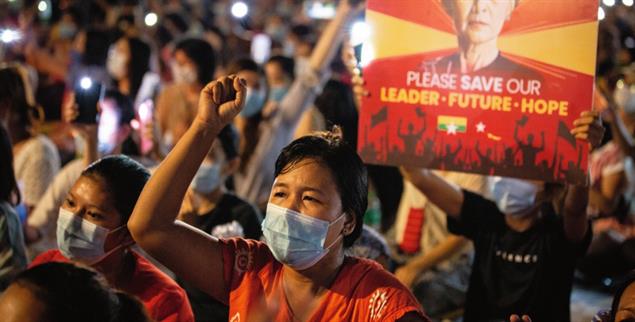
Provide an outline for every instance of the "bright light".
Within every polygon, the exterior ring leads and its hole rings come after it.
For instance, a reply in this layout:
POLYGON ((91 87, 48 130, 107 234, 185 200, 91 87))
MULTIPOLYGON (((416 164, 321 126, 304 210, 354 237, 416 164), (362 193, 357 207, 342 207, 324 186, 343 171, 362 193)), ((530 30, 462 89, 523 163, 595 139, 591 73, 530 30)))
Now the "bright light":
POLYGON ((599 7, 598 10, 598 20, 602 21, 605 17, 605 13, 603 8, 601 7, 599 7))
POLYGON ((85 90, 88 90, 92 85, 92 80, 88 77, 82 77, 80 81, 80 87, 85 90))
POLYGON ((262 33, 254 35, 252 39, 251 48, 251 55, 254 61, 259 64, 263 64, 269 59, 271 51, 271 47, 272 43, 271 38, 267 34, 262 33))
POLYGON ((231 12, 234 17, 241 19, 245 17, 248 13, 249 10, 248 5, 241 1, 237 1, 239 2, 234 3, 231 8, 231 12))
POLYGON ((315 19, 330 19, 334 17, 335 15, 335 7, 332 5, 326 5, 320 2, 313 2, 313 3, 309 9, 308 12, 309 17, 315 19))
POLYGON ((21 33, 18 31, 11 29, 5 29, 0 32, 0 41, 4 43, 11 43, 17 41, 21 39, 21 33))
POLYGON ((370 36, 371 31, 369 25, 363 21, 357 21, 352 25, 350 37, 351 37, 351 42, 352 46, 356 46, 366 41, 370 36))
POLYGON ((602 1, 604 5, 611 7, 615 5, 615 0, 604 0, 602 1))
POLYGON ((47 10, 48 9, 48 5, 46 1, 42 0, 38 2, 38 10, 41 12, 43 12, 47 10))
POLYGON ((130 121, 130 123, 131 127, 135 130, 139 130, 140 128, 140 124, 138 120, 134 119, 130 121))
POLYGON ((359 63, 360 67, 365 67, 372 62, 375 58, 375 53, 374 46, 371 41, 367 41, 363 43, 361 53, 360 61, 359 63))
POLYGON ((156 13, 152 12, 151 12, 147 14, 146 15, 144 19, 146 26, 151 27, 155 25, 158 21, 158 17, 156 13))
POLYGON ((622 0, 622 3, 626 6, 633 6, 634 2, 634 0, 622 0))

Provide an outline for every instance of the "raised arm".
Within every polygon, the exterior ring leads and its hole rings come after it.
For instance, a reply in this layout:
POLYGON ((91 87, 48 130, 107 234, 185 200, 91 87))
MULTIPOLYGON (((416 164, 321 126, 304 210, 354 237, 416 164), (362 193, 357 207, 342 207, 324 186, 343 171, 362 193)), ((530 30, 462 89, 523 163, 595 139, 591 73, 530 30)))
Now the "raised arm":
POLYGON ((296 78, 289 91, 280 103, 279 109, 283 115, 284 120, 289 123, 294 125, 298 123, 302 115, 314 100, 317 94, 316 90, 321 83, 320 80, 325 80, 324 76, 339 47, 346 33, 345 28, 355 15, 360 10, 364 7, 359 0, 342 0, 338 6, 335 17, 327 24, 320 36, 316 45, 312 51, 308 61, 308 68, 311 70, 304 70, 300 69, 296 78))
POLYGON ((459 217, 464 200, 464 195, 459 187, 438 176, 428 169, 416 168, 408 168, 404 167, 401 169, 405 178, 415 185, 429 200, 448 215, 455 218, 459 217))
POLYGON ((311 54, 309 60, 309 64, 312 69, 317 72, 320 72, 327 68, 335 55, 345 35, 345 27, 359 10, 363 9, 362 1, 354 0, 345 0, 340 2, 337 9, 336 14, 332 20, 327 24, 311 54))
POLYGON ((219 300, 227 303, 228 291, 224 280, 222 254, 218 240, 188 225, 175 221, 188 186, 220 130, 226 125, 240 112, 245 100, 246 90, 244 81, 237 78, 225 77, 208 84, 201 92, 197 115, 191 126, 151 177, 141 194, 127 225, 134 239, 141 247, 180 277, 219 300))
MULTIPOLYGON (((572 242, 578 242, 582 241, 586 234, 589 226, 586 214, 586 210, 588 203, 589 193, 588 184, 577 185, 569 184, 567 190, 565 197, 563 213, 564 223, 564 228, 567 239, 572 242)), ((598 112, 594 111, 584 111, 581 115, 574 123, 574 129, 570 132, 577 139, 588 141, 592 150, 600 144, 604 133, 604 129, 601 124, 598 112)))

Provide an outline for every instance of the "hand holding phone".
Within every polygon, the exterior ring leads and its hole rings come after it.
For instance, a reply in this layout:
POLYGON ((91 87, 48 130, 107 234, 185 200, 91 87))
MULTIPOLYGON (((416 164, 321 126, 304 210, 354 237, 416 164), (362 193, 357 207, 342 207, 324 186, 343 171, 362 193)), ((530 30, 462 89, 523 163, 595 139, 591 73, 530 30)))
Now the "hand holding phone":
MULTIPOLYGON (((76 121, 80 115, 80 110, 79 106, 76 102, 76 94, 72 93, 67 99, 63 105, 62 112, 62 117, 65 122, 70 123, 73 135, 74 136, 81 139, 82 145, 82 153, 84 157, 84 162, 86 166, 96 160, 98 156, 98 123, 80 123, 76 121)), ((98 109, 96 105, 94 109, 98 115, 98 109)), ((75 149, 80 149, 77 145, 75 149)))
POLYGON ((77 107, 77 114, 72 123, 93 124, 98 124, 98 113, 97 104, 103 97, 103 87, 101 83, 95 82, 88 77, 82 77, 76 85, 75 88, 75 100, 77 107))

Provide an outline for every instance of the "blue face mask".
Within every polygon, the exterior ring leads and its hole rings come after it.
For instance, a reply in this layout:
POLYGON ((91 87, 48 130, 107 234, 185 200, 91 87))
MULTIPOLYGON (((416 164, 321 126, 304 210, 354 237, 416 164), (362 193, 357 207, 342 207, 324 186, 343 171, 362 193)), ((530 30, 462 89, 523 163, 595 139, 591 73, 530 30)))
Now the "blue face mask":
POLYGON ((99 262, 111 254, 123 248, 130 246, 132 242, 123 243, 106 252, 104 248, 107 237, 121 229, 125 229, 127 225, 123 225, 118 228, 109 231, 109 230, 88 221, 63 208, 60 208, 57 224, 57 242, 59 250, 66 258, 83 262, 89 265, 93 265, 99 262))
POLYGON ((530 213, 536 206, 535 202, 538 189, 536 185, 524 180, 510 178, 494 177, 491 182, 490 189, 491 194, 499 209, 504 214, 516 217, 522 217, 530 213))
POLYGON ((221 184, 220 165, 215 163, 213 164, 207 164, 203 163, 199 168, 193 179, 191 184, 191 188, 195 191, 202 194, 206 194, 211 192, 218 188, 221 184))
POLYGON ((288 91, 288 87, 284 86, 279 86, 281 87, 273 87, 270 89, 269 96, 269 100, 271 100, 280 103, 286 95, 288 91))
POLYGON ((255 90, 251 88, 247 89, 246 101, 245 105, 243 109, 240 113, 241 116, 246 117, 251 117, 257 114, 264 107, 265 101, 265 95, 264 91, 260 90, 255 90))
POLYGON ((345 218, 344 214, 332 222, 322 220, 285 208, 269 203, 267 207, 266 216, 262 223, 262 228, 265 241, 273 255, 278 261, 296 270, 304 270, 314 265, 327 255, 329 248, 335 245, 342 237, 341 233, 338 238, 329 245, 325 247, 325 242, 327 234, 331 226, 337 223, 345 218))

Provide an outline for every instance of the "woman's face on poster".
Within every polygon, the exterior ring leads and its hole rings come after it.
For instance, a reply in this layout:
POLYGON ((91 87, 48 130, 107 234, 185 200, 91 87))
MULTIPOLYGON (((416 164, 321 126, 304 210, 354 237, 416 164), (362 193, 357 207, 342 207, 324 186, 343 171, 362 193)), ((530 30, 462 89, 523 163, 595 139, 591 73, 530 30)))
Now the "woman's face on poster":
POLYGON ((504 23, 510 16, 515 6, 515 0, 443 0, 448 2, 448 6, 453 17, 458 36, 466 40, 472 44, 479 44, 493 40, 497 38, 503 27, 504 23))

